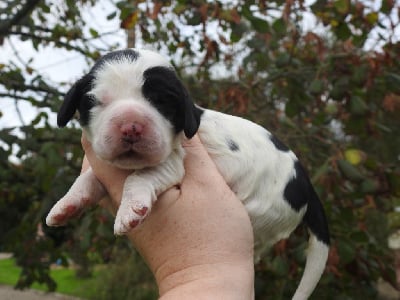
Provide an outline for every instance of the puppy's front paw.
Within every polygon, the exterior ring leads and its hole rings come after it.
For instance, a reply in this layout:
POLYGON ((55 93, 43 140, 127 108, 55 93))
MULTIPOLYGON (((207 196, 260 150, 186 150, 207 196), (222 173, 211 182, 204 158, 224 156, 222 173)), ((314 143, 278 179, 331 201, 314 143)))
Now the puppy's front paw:
MULTIPOLYGON (((46 224, 49 226, 62 226, 66 224, 68 220, 77 216, 80 215, 85 205, 71 201, 67 201, 63 198, 51 209, 46 219, 46 224)), ((82 203, 86 204, 90 202, 89 198, 88 200, 82 199, 82 203)))
POLYGON ((117 235, 122 235, 127 233, 141 223, 148 214, 150 210, 150 203, 147 201, 122 201, 117 213, 114 226, 114 233, 117 235))
POLYGON ((81 214, 84 209, 97 203, 106 193, 104 188, 94 175, 91 169, 89 169, 78 177, 73 184, 70 189, 64 197, 58 201, 50 211, 46 219, 46 224, 49 226, 61 226, 66 224, 68 220, 81 214))

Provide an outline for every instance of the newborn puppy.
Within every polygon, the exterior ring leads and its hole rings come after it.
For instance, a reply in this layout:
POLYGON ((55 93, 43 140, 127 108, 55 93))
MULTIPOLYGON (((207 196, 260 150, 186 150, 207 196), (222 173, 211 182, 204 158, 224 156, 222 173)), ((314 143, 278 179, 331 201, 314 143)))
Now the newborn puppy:
MULTIPOLYGON (((306 173, 293 152, 267 130, 248 120, 199 107, 193 104, 187 92, 168 61, 158 54, 147 50, 129 49, 110 53, 98 60, 89 73, 75 83, 67 94, 58 115, 58 126, 63 127, 79 111, 80 122, 86 135, 98 157, 119 168, 132 170, 132 174, 126 179, 121 203, 115 219, 114 232, 118 235, 125 234, 143 221, 160 193, 181 182, 184 175, 182 139, 191 138, 197 133, 221 173, 232 190, 246 207, 252 222, 255 240, 255 260, 279 240, 287 238, 302 221, 308 226, 310 234, 306 265, 302 279, 293 299, 307 299, 314 289, 324 269, 328 254, 329 232, 322 205, 306 173)), ((62 225, 90 205, 99 201, 107 192, 90 169, 79 176, 66 195, 54 205, 46 220, 49 227, 62 225)))

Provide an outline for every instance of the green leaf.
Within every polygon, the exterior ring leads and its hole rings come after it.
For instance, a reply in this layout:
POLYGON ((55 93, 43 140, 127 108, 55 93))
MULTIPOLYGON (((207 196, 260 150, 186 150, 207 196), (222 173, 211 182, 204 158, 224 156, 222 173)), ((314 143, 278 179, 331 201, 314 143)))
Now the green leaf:
POLYGON ((261 33, 265 33, 269 32, 270 28, 269 29, 269 24, 267 21, 260 18, 255 18, 255 17, 250 20, 250 21, 253 27, 256 31, 261 33))
POLYGON ((352 33, 347 23, 343 22, 340 22, 335 28, 335 32, 337 37, 341 40, 345 40, 349 39, 352 35, 352 33))
POLYGON ((115 11, 113 12, 108 15, 107 15, 106 19, 107 17, 107 20, 111 20, 115 18, 117 14, 117 12, 115 11))
POLYGON ((339 112, 338 105, 334 102, 331 101, 327 103, 325 107, 324 112, 329 115, 335 115, 339 112))
POLYGON ((368 179, 363 180, 360 186, 361 193, 362 192, 368 194, 377 192, 380 188, 380 184, 379 183, 377 180, 366 178, 368 179))
POLYGON ((386 1, 382 1, 381 10, 381 12, 387 15, 389 15, 393 8, 395 3, 395 1, 390 1, 384 0, 386 1))
POLYGON ((343 264, 347 264, 354 260, 356 255, 356 251, 352 245, 351 246, 350 242, 343 240, 339 240, 338 243, 338 248, 337 246, 339 256, 340 258, 340 262, 343 264))
POLYGON ((92 37, 96 38, 100 35, 99 34, 95 29, 91 28, 90 27, 89 31, 92 36, 92 37))
POLYGON ((342 100, 343 98, 346 94, 348 90, 349 82, 349 78, 346 76, 342 76, 335 82, 334 82, 332 90, 330 92, 330 97, 334 100, 342 100))
POLYGON ((286 24, 286 22, 282 19, 284 18, 279 18, 273 22, 272 27, 276 34, 280 36, 286 34, 287 29, 286 24))
POLYGON ((248 29, 246 25, 242 22, 238 23, 240 24, 232 24, 231 30, 231 34, 230 39, 231 37, 231 42, 235 43, 238 42, 247 31, 248 29))
POLYGON ((312 182, 314 183, 318 181, 321 177, 327 174, 331 170, 330 165, 328 160, 318 168, 314 173, 312 177, 312 182))
POLYGON ((385 78, 387 82, 387 86, 393 91, 397 93, 400 93, 400 75, 392 72, 388 72, 385 74, 385 78))
POLYGON ((289 53, 285 52, 280 52, 277 57, 275 62, 277 67, 280 68, 287 66, 290 61, 291 57, 289 53))
POLYGON ((201 24, 202 22, 202 17, 199 11, 195 10, 192 15, 186 19, 187 24, 191 26, 196 26, 201 24))
POLYGON ((338 160, 337 163, 340 170, 344 176, 348 179, 352 181, 358 182, 364 179, 364 177, 357 168, 352 165, 346 160, 338 160))
POLYGON ((350 6, 350 1, 348 0, 338 0, 334 1, 334 6, 337 11, 342 14, 347 14, 349 12, 350 6))
POLYGON ((400 197, 400 173, 398 172, 388 172, 387 177, 392 191, 394 195, 400 197))
POLYGON ((352 241, 353 242, 359 244, 367 244, 369 242, 369 238, 367 234, 363 231, 355 231, 350 234, 350 238, 352 241))
POLYGON ((310 93, 314 95, 317 95, 321 94, 324 90, 325 85, 323 80, 318 79, 314 79, 310 84, 309 89, 310 93))
POLYGON ((365 18, 370 25, 375 25, 377 23, 379 16, 378 18, 378 13, 376 12, 372 12, 368 13, 365 17, 365 18))
POLYGON ((390 212, 388 215, 388 225, 391 230, 396 230, 400 229, 400 212, 394 211, 396 212, 390 212))
POLYGON ((362 65, 360 66, 356 66, 358 67, 354 69, 352 77, 351 76, 351 81, 357 85, 363 86, 367 78, 368 74, 368 66, 366 65, 362 65))
POLYGON ((362 98, 358 96, 352 96, 350 100, 350 105, 349 109, 351 113, 357 116, 362 116, 366 114, 369 110, 368 106, 362 98))
POLYGON ((285 106, 285 114, 289 117, 294 117, 297 115, 298 115, 302 108, 302 105, 301 105, 296 101, 292 99, 292 100, 287 102, 285 106))
POLYGON ((249 5, 244 5, 242 8, 241 12, 244 17, 249 20, 252 26, 256 31, 261 33, 265 33, 269 32, 269 23, 265 20, 254 16, 251 10, 249 5))
POLYGON ((49 5, 43 4, 41 7, 44 13, 45 12, 46 13, 50 13, 50 6, 49 5))
POLYGON ((284 276, 288 273, 289 267, 287 260, 286 260, 279 256, 278 256, 274 258, 272 262, 272 270, 279 276, 284 276))

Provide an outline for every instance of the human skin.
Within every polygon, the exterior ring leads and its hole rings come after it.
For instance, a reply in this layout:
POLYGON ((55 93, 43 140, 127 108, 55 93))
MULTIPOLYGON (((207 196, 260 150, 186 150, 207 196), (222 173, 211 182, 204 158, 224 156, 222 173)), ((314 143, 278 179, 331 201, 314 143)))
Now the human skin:
MULTIPOLYGON (((150 213, 143 222, 126 235, 146 261, 156 280, 161 300, 177 299, 254 299, 253 233, 249 217, 243 205, 229 188, 197 136, 184 142, 185 155, 185 176, 180 186, 171 188, 158 197, 150 213)), ((106 206, 114 215, 119 206, 124 182, 131 171, 118 169, 105 162, 98 159, 93 152, 89 142, 83 136, 82 143, 85 153, 83 172, 90 164, 96 177, 102 182, 110 196, 106 206)))

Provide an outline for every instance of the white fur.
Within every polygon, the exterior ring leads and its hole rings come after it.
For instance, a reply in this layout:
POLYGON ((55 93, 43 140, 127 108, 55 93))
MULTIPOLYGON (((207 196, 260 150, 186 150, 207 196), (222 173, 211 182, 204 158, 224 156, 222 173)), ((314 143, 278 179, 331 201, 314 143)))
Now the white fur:
MULTIPOLYGON (((103 104, 92 109, 92 118, 89 126, 85 129, 95 152, 99 157, 121 168, 136 170, 125 182, 122 200, 115 221, 114 230, 116 234, 124 234, 132 228, 132 223, 139 224, 150 211, 159 194, 181 181, 184 175, 183 162, 184 153, 181 145, 183 134, 175 134, 171 124, 142 96, 143 72, 148 68, 154 66, 171 66, 166 59, 152 52, 140 50, 138 60, 132 63, 123 59, 106 64, 97 71, 94 87, 90 93, 103 104), (120 156, 126 149, 126 145, 121 145, 118 137, 120 124, 128 119, 143 123, 147 129, 144 139, 131 147, 140 154, 124 158, 120 156)), ((250 121, 211 110, 204 110, 198 132, 199 137, 230 187, 246 207, 253 225, 255 240, 255 260, 259 259, 261 255, 278 241, 288 237, 302 220, 307 208, 306 206, 296 213, 284 198, 284 189, 295 173, 294 163, 298 160, 292 151, 278 151, 269 138, 271 134, 265 129, 250 121), (231 151, 227 146, 227 139, 233 139, 241 151, 231 151)), ((65 208, 73 204, 81 210, 87 203, 95 203, 106 193, 90 170, 78 178, 67 194, 53 207, 46 220, 48 225, 60 225, 56 217, 65 214, 65 219, 69 218, 65 208)), ((328 253, 328 247, 310 234, 310 239, 306 267, 300 284, 293 299, 298 300, 307 299, 315 287, 324 269, 328 253)))
POLYGON ((244 204, 251 218, 256 241, 255 250, 255 258, 260 258, 264 251, 280 240, 288 237, 301 221, 305 211, 304 207, 300 213, 295 212, 283 198, 283 191, 287 183, 293 176, 293 165, 296 158, 293 152, 287 152, 277 151, 274 145, 267 139, 268 131, 256 124, 248 120, 210 110, 206 110, 202 118, 198 133, 203 143, 230 187, 244 204), (241 150, 237 152, 229 151, 226 146, 226 137, 233 137, 241 150))

